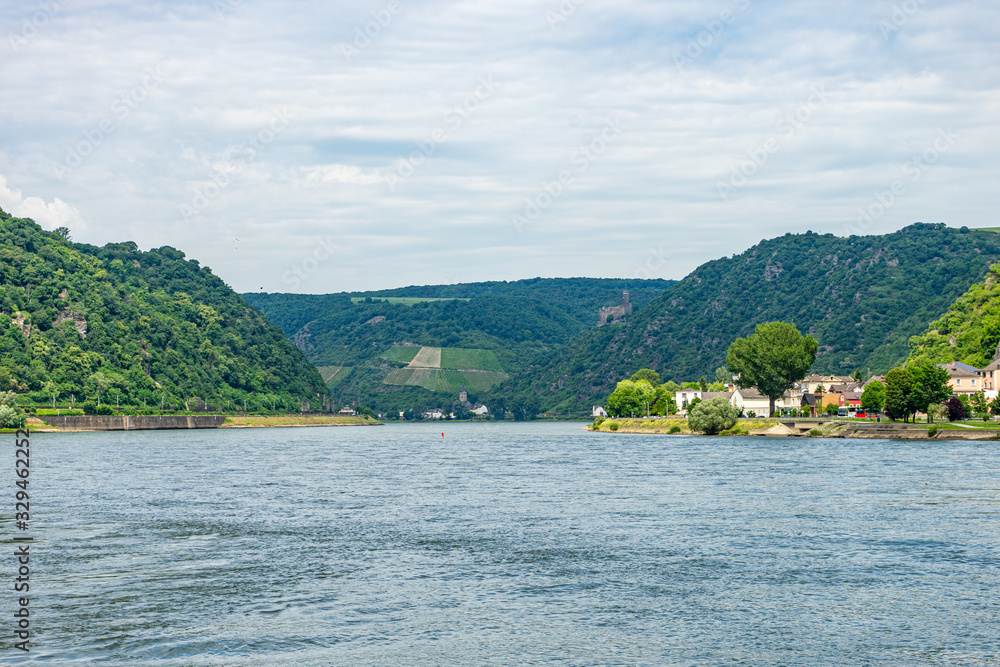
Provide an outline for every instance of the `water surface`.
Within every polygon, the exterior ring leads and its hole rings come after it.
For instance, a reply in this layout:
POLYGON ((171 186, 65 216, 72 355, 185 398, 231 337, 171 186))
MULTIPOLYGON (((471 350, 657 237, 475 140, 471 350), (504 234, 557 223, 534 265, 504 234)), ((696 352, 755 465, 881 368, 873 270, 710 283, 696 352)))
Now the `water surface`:
MULTIPOLYGON (((508 665, 512 664, 787 665, 983 665, 1000 663, 1000 547, 998 443, 696 437, 590 434, 575 424, 481 424, 402 424, 379 427, 61 434, 32 435, 33 585, 34 659, 60 664, 79 662, 168 665, 508 665)), ((3 584, 3 618, 10 619, 14 594, 3 584)), ((0 661, 18 661, 6 643, 0 661)))

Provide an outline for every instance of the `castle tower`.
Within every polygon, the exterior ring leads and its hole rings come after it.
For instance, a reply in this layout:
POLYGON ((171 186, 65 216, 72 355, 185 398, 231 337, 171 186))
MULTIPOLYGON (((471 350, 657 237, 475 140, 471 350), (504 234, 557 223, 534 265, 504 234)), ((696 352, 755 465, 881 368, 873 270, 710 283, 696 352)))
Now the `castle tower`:
POLYGON ((625 314, 632 314, 632 309, 629 298, 629 293, 626 289, 623 293, 623 305, 625 314))
POLYGON ((459 395, 459 400, 462 404, 467 402, 467 393, 465 388, 464 385, 463 385, 459 395))

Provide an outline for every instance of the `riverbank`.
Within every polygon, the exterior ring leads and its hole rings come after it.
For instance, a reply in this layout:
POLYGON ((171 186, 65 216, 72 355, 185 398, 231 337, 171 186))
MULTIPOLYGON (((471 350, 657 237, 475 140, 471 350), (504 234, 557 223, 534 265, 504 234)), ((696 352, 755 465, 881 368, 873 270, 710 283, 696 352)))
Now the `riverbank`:
MULTIPOLYGON (((724 431, 719 435, 739 435, 781 437, 805 437, 922 440, 1000 440, 997 428, 958 426, 946 422, 941 424, 911 424, 891 422, 878 423, 843 421, 791 419, 742 419, 730 430, 724 431)), ((607 419, 595 429, 592 424, 589 428, 593 432, 614 433, 680 435, 703 435, 691 431, 685 419, 607 419)))
POLYGON ((286 415, 264 416, 248 415, 244 416, 231 416, 226 418, 219 428, 271 428, 294 427, 343 426, 366 426, 383 425, 380 421, 364 416, 314 415, 286 415))
POLYGON ((109 416, 78 415, 74 416, 28 416, 25 427, 32 432, 83 432, 237 428, 263 428, 382 425, 376 420, 365 416, 315 415, 239 415, 229 416, 217 415, 109 416))

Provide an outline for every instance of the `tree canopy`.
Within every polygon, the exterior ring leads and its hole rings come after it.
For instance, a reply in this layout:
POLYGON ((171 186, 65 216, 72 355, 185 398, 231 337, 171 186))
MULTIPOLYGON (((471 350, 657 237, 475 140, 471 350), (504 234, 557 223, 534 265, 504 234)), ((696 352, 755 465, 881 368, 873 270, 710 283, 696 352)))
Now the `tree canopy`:
POLYGON ((726 356, 726 365, 737 377, 737 385, 742 388, 756 387, 762 394, 768 396, 770 403, 770 414, 774 413, 776 400, 805 376, 815 361, 818 347, 816 340, 810 335, 804 337, 793 324, 782 322, 770 322, 757 325, 753 334, 745 338, 739 338, 731 344, 726 356))

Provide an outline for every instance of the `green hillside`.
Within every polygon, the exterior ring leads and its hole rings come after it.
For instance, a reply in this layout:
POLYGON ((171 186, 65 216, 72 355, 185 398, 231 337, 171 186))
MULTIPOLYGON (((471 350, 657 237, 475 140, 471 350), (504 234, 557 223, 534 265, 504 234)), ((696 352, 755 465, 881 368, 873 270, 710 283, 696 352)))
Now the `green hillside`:
POLYGON ((298 405, 298 399, 316 400, 326 390, 318 372, 284 335, 208 269, 169 246, 143 252, 132 242, 94 246, 67 241, 68 233, 47 232, 30 220, 14 218, 0 210, 0 389, 11 388, 39 401, 96 400, 135 406, 181 405, 194 396, 219 405, 248 399, 251 405, 274 401, 298 405))
POLYGON ((936 363, 960 361, 982 369, 993 360, 1000 343, 1000 265, 993 265, 985 279, 971 287, 968 291, 955 301, 944 315, 930 324, 926 331, 910 339, 909 344, 911 351, 910 360, 916 362, 927 360, 936 363))
POLYGON ((814 370, 821 373, 882 372, 907 358, 909 337, 920 333, 986 272, 989 265, 1000 258, 1000 236, 991 232, 949 229, 943 225, 916 224, 889 235, 842 238, 808 232, 764 241, 737 256, 708 262, 669 288, 634 315, 629 323, 585 331, 556 358, 530 376, 513 377, 505 391, 534 393, 546 408, 573 414, 604 398, 618 380, 645 366, 657 370, 664 379, 696 379, 723 365, 726 349, 735 338, 748 335, 758 323, 776 320, 790 321, 819 340, 820 350, 814 370))
POLYGON ((580 331, 597 324, 599 307, 621 303, 622 291, 629 288, 631 301, 639 307, 659 294, 670 281, 568 278, 413 287, 373 292, 324 295, 244 294, 245 298, 278 324, 318 367, 351 369, 331 374, 328 384, 337 402, 361 402, 386 411, 409 409, 415 406, 442 407, 465 386, 473 400, 489 395, 490 390, 514 374, 524 374, 565 347, 580 331), (441 348, 441 359, 432 369, 405 368, 423 347, 441 348))

